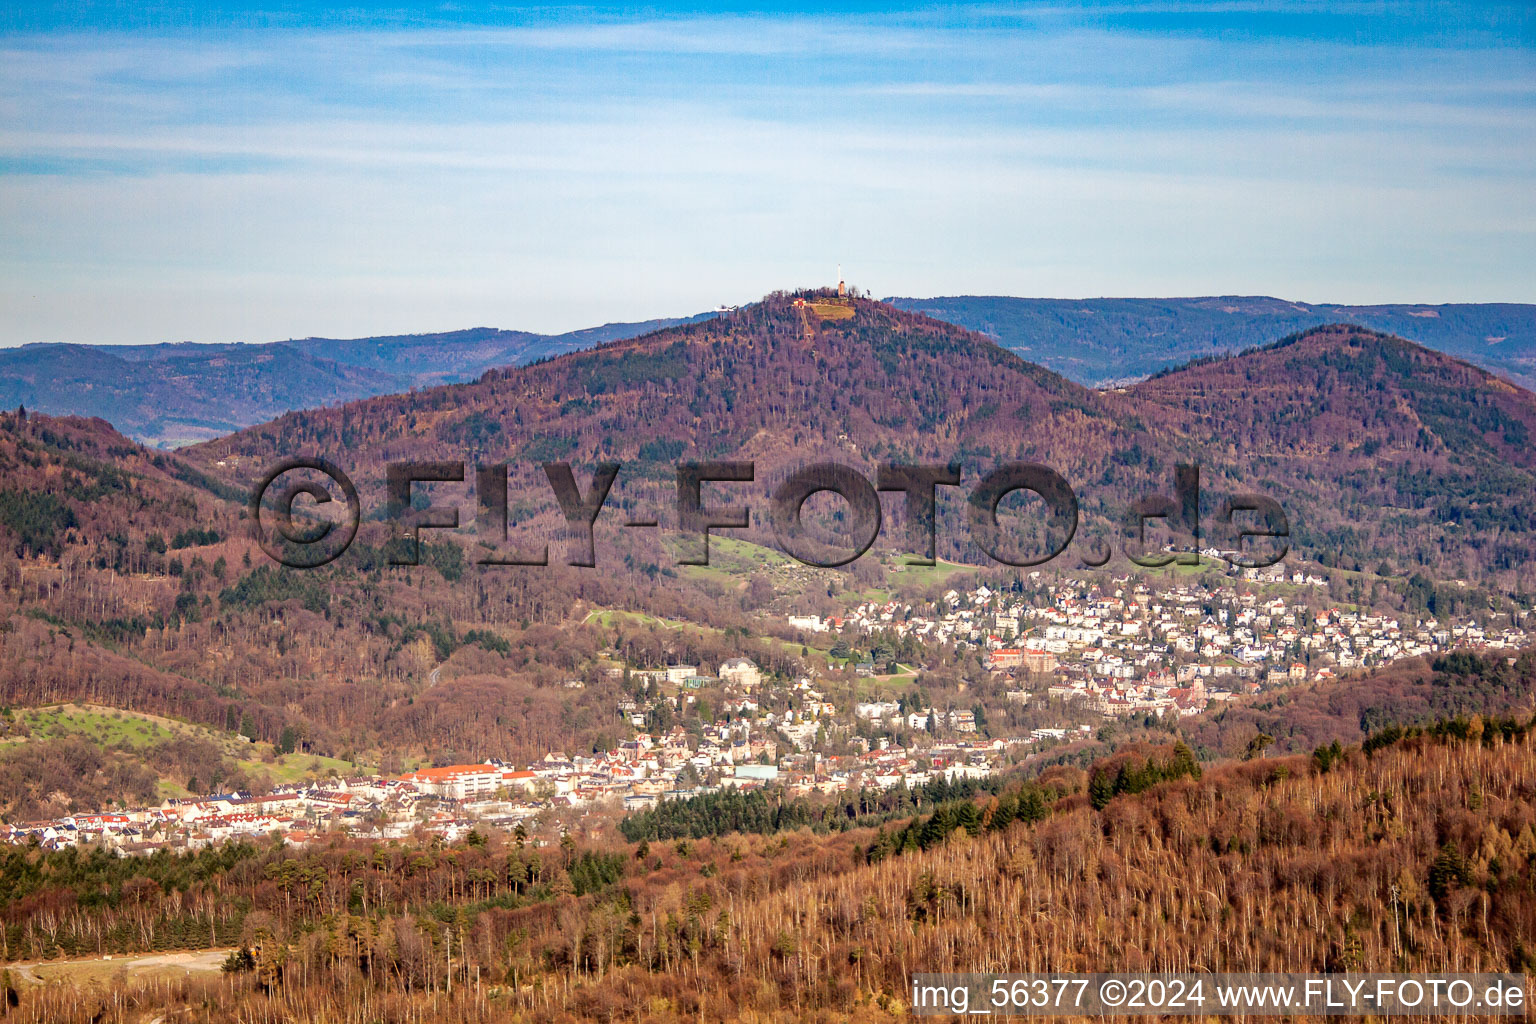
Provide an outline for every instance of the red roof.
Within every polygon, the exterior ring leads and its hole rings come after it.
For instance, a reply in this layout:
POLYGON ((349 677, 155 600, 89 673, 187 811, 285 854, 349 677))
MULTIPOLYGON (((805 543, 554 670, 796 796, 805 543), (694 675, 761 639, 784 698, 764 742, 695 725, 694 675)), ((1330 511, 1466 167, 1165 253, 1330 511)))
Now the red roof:
POLYGON ((425 769, 405 775, 405 779, 424 781, 446 781, 464 775, 487 773, 494 772, 498 770, 495 766, 488 764, 474 764, 472 765, 455 765, 425 769))

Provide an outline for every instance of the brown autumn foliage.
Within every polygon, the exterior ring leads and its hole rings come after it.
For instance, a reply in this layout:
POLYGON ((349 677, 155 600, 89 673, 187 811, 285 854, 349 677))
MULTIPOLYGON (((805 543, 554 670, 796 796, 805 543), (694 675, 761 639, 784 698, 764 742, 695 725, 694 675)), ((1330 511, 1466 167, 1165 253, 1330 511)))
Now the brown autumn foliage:
MULTIPOLYGON (((1536 485, 1536 397, 1479 369, 1388 335, 1349 326, 1318 328, 1266 348, 1177 370, 1122 390, 1094 392, 1020 359, 977 334, 871 300, 857 300, 847 321, 802 320, 789 295, 776 294, 734 313, 530 366, 489 372, 480 381, 294 413, 187 452, 206 471, 244 486, 269 459, 296 453, 319 453, 353 467, 366 502, 382 508, 383 464, 400 458, 510 463, 512 506, 523 508, 519 538, 559 537, 563 525, 538 463, 548 461, 625 463, 610 501, 650 513, 671 508, 673 463, 681 459, 752 459, 758 464, 756 483, 721 492, 752 499, 760 514, 755 537, 766 540, 766 497, 789 470, 827 459, 872 473, 882 461, 960 462, 967 485, 1006 459, 1040 461, 1062 473, 1077 492, 1088 534, 1117 528, 1127 506, 1145 494, 1170 492, 1175 462, 1201 464, 1207 541, 1235 546, 1217 515, 1222 498, 1244 492, 1267 493, 1285 505, 1297 551, 1354 569, 1389 562, 1397 571, 1494 580, 1505 589, 1519 589, 1518 569, 1536 557, 1536 520, 1512 498, 1536 485), (245 460, 238 471, 216 466, 231 455, 245 460)), ((940 508, 941 553, 975 564, 984 557, 967 536, 963 501, 950 492, 940 508)), ((667 564, 660 545, 628 535, 610 540, 646 564, 667 564)), ((1028 516, 1013 526, 1029 537, 1037 525, 1028 516)))
MULTIPOLYGON (((705 662, 743 653, 774 669, 799 671, 785 647, 743 640, 768 629, 758 615, 783 583, 682 573, 659 541, 599 523, 599 570, 560 565, 563 528, 537 460, 617 458, 629 465, 612 498, 615 509, 668 509, 678 458, 757 458, 757 500, 789 466, 824 457, 868 469, 881 460, 961 458, 969 475, 1004 458, 1044 459, 1077 484, 1089 534, 1129 497, 1165 487, 1174 460, 1202 461, 1207 495, 1258 487, 1286 495, 1297 546, 1335 561, 1341 549, 1360 560, 1384 545, 1401 569, 1405 559, 1499 581, 1527 562, 1524 514, 1503 496, 1522 491, 1533 457, 1517 443, 1532 397, 1452 360, 1370 332, 1328 328, 1276 347, 1167 374, 1123 394, 1087 391, 958 328, 860 299, 850 320, 804 323, 784 295, 732 315, 457 385, 287 416, 184 456, 146 451, 99 422, 0 413, 0 703, 88 700, 227 728, 249 715, 259 739, 296 729, 306 750, 387 760, 413 750, 439 761, 492 754, 522 760, 554 747, 588 750, 612 738, 615 688, 593 677, 579 694, 557 684, 590 674, 594 653, 611 646, 637 660, 705 662), (510 461, 514 535, 553 540, 551 567, 482 569, 472 533, 436 536, 423 567, 385 566, 386 524, 366 521, 352 550, 334 565, 307 573, 275 568, 245 533, 244 489, 270 457, 295 453, 327 455, 353 468, 369 502, 376 502, 382 461, 401 457, 510 461), (583 624, 599 608, 622 608, 711 627, 699 632, 583 624), (1431 515, 1404 526, 1399 507, 1438 509, 1462 525, 1443 530, 1431 515), (1330 411, 1312 426, 1313 405, 1330 411)), ((809 575, 795 606, 828 612, 841 578, 865 587, 875 566, 859 562, 846 574, 809 575)), ((955 494, 941 505, 940 532, 952 555, 975 558, 955 494)), ((932 664, 934 685, 955 674, 932 664)), ((772 544, 761 522, 747 535, 772 544)))
POLYGON ((1434 658, 1410 658, 1342 680, 1318 681, 1262 693, 1180 723, 1188 743, 1204 756, 1239 756, 1255 735, 1264 734, 1275 740, 1270 753, 1308 753, 1331 742, 1356 743, 1385 726, 1424 724, 1463 715, 1511 712, 1529 714, 1536 706, 1536 651, 1517 655, 1494 653, 1481 657, 1468 652, 1434 658))
MULTIPOLYGON (((27 989, 14 1015, 20 1020, 132 1020, 173 1009, 192 1021, 276 1020, 596 1020, 885 1021, 902 1016, 909 977, 915 971, 1528 971, 1536 966, 1536 750, 1530 730, 1509 741, 1475 721, 1462 734, 1410 737, 1365 754, 1354 748, 1324 771, 1298 757, 1228 764, 1091 809, 1082 793, 1062 797, 1044 821, 971 836, 962 828, 933 849, 863 863, 869 835, 744 837, 618 851, 625 866, 617 883, 575 895, 575 849, 453 848, 273 852, 228 868, 223 903, 249 907, 239 941, 263 943, 254 972, 174 983, 122 980, 102 990, 27 989), (558 878, 537 903, 500 909, 493 894, 528 874, 530 859, 558 878)), ((154 921, 170 894, 143 884, 113 909, 77 907, 40 894, 7 916, 26 921, 9 955, 25 956, 46 915, 56 935, 98 920, 95 934, 116 934, 107 919, 154 921)), ((194 915, 210 891, 205 882, 180 898, 194 915)))
MULTIPOLYGON (((786 467, 823 457, 869 469, 881 460, 961 458, 969 475, 1004 458, 1042 458, 1078 485, 1088 534, 1130 496, 1166 488, 1174 460, 1201 460, 1207 496, 1253 487, 1285 495, 1298 547, 1334 561, 1343 549, 1358 561, 1384 545, 1400 570, 1418 562, 1499 582, 1525 563, 1526 526, 1507 494, 1523 491, 1532 456, 1517 444, 1532 397, 1445 357, 1354 328, 1318 330, 1286 344, 1164 375, 1124 394, 1087 391, 958 328, 859 299, 852 319, 812 323, 809 337, 786 295, 729 316, 521 369, 493 372, 480 382, 294 414, 184 456, 145 451, 98 422, 0 413, 0 704, 85 700, 228 728, 250 716, 256 737, 271 741, 292 727, 306 750, 391 763, 412 752, 440 761, 494 755, 527 760, 553 747, 588 751, 614 738, 616 687, 592 674, 594 654, 613 647, 635 663, 710 663, 743 653, 776 671, 801 672, 793 647, 744 639, 774 630, 759 614, 787 584, 760 574, 687 574, 657 540, 607 525, 618 510, 669 509, 674 461, 699 456, 759 459, 755 504, 786 467), (385 566, 386 524, 367 520, 353 549, 330 567, 303 573, 274 567, 246 534, 243 489, 271 456, 324 453, 353 468, 369 502, 377 499, 381 462, 399 457, 509 460, 516 541, 553 540, 551 567, 482 569, 473 533, 437 534, 421 567, 385 566), (598 533, 599 570, 561 565, 564 528, 536 463, 543 458, 627 462, 598 533), (589 612, 610 607, 708 626, 700 631, 584 624, 589 612), (1402 506, 1437 511, 1403 526, 1402 506), (581 692, 558 686, 573 677, 588 683, 581 692), (1332 411, 1310 427, 1314 404, 1332 411)), ((828 612, 839 604, 830 591, 880 582, 869 558, 844 573, 808 573, 793 588, 792 607, 828 612)), ((949 554, 974 558, 957 496, 942 502, 940 532, 949 554)), ((965 682, 938 652, 924 685, 965 682)), ((747 536, 773 543, 761 521, 747 536)))
MULTIPOLYGON (((439 761, 488 756, 528 759, 557 748, 579 752, 612 743, 617 687, 592 672, 597 651, 610 646, 640 663, 716 663, 745 653, 769 670, 792 671, 791 648, 747 639, 746 594, 714 582, 581 572, 565 566, 477 573, 453 540, 431 545, 432 566, 385 568, 379 553, 389 531, 377 523, 364 524, 355 559, 308 573, 273 567, 247 534, 239 494, 198 473, 173 456, 146 451, 95 421, 0 413, 0 663, 0 707, 78 701, 174 717, 232 731, 249 716, 255 737, 275 742, 288 726, 299 732, 303 751, 368 754, 378 764, 414 751, 439 761), (683 633, 631 621, 608 627, 581 624, 590 609, 617 607, 696 622, 707 628, 683 633), (558 685, 573 677, 589 684, 583 692, 558 685)), ((112 796, 141 796, 142 787, 124 782, 112 796)))

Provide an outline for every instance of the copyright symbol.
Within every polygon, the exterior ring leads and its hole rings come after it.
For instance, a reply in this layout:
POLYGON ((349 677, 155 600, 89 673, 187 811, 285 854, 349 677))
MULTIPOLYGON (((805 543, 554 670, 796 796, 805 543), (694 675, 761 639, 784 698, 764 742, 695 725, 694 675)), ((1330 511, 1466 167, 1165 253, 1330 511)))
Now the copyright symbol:
POLYGON ((1081 561, 1083 566, 1089 568, 1099 568, 1106 564, 1112 556, 1112 549, 1102 538, 1094 538, 1085 542, 1083 546, 1091 550, 1091 554, 1081 554, 1081 561))
POLYGON ((319 458, 298 457, 284 460, 270 467, 253 489, 248 508, 253 538, 271 558, 283 565, 295 568, 315 568, 331 562, 346 550, 354 538, 360 521, 360 503, 356 487, 346 473, 329 461, 319 458), (328 487, 313 476, 320 473, 342 492, 346 505, 342 521, 312 517, 303 525, 295 524, 293 505, 299 494, 308 495, 318 507, 334 502, 328 487), (300 470, 314 471, 281 488, 274 487, 278 477, 300 470), (270 532, 262 525, 263 507, 270 504, 267 514, 274 527, 270 532))
POLYGON ((1125 984, 1117 980, 1109 980, 1102 985, 1100 991, 1100 1001, 1107 1006, 1118 1006, 1124 1002, 1127 993, 1125 984))

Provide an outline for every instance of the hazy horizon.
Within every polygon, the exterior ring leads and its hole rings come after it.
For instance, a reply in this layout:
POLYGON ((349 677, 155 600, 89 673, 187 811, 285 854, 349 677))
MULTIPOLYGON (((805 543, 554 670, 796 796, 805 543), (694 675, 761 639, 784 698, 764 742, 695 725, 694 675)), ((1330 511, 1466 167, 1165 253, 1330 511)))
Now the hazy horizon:
MULTIPOLYGON (((643 313, 628 319, 581 323, 555 330, 539 331, 513 324, 476 323, 408 331, 386 331, 375 333, 301 334, 284 337, 236 339, 215 342, 191 337, 148 342, 130 341, 35 341, 0 344, 0 349, 39 345, 73 344, 112 347, 141 347, 151 345, 261 345, 300 341, 350 341, 381 337, 432 336, 485 329, 530 333, 553 337, 612 325, 688 318, 715 311, 711 308, 689 311, 643 313)), ((1242 299, 1272 299, 1276 301, 1302 303, 1310 306, 1352 308, 1405 305, 1432 308, 1444 306, 1485 305, 1536 305, 1532 302, 1493 300, 1482 302, 1448 302, 1394 301, 1375 303, 1340 301, 1323 301, 1264 293, 1187 295, 1049 295, 955 294, 907 295, 867 296, 880 301, 891 299, 935 300, 964 298, 981 299, 1019 299, 1025 301, 1093 302, 1104 301, 1171 302, 1221 298, 1242 299)), ((829 287, 830 283, 791 285, 779 290, 789 291, 804 288, 829 287)), ((733 305, 746 305, 759 301, 769 293, 764 293, 733 305)))
POLYGON ((434 332, 469 323, 551 333, 751 302, 768 289, 830 282, 840 262, 849 281, 876 295, 1348 295, 1350 304, 1536 301, 1536 45, 1527 6, 1182 4, 1173 0, 1062 7, 916 9, 864 4, 842 15, 806 10, 703 12, 680 4, 634 9, 446 8, 423 14, 373 6, 348 11, 231 5, 178 12, 60 4, 0 12, 0 269, 0 344, 222 342, 434 332))

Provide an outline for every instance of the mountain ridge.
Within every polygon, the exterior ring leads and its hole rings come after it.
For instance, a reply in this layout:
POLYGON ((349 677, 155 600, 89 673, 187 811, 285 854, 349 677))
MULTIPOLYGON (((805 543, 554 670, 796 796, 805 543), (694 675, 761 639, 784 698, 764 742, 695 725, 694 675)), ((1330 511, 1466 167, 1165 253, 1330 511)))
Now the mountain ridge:
POLYGON ((927 298, 893 297, 887 300, 899 308, 921 311, 989 335, 1001 345, 1090 385, 1103 386, 1125 383, 1196 357, 1244 350, 1309 327, 1342 321, 1386 332, 1471 361, 1531 389, 1536 383, 1536 305, 1515 303, 1380 304, 1309 303, 1266 296, 1220 296, 1065 299, 965 295, 927 298))
POLYGON ((0 351, 0 408, 23 406, 52 415, 102 416, 133 438, 165 448, 210 439, 293 410, 476 377, 492 367, 526 362, 713 315, 610 324, 554 335, 482 327, 447 332, 348 339, 310 338, 262 343, 165 343, 153 345, 99 346, 75 343, 35 343, 0 351))
MULTIPOLYGON (((1046 462, 1077 489, 1087 535, 1114 529, 1128 502, 1169 489, 1174 463, 1199 463, 1210 495, 1264 491, 1288 497, 1295 542, 1308 553, 1358 567, 1390 562, 1396 572, 1434 565, 1452 575, 1514 572, 1536 539, 1536 520, 1497 498, 1536 485, 1536 464, 1520 440, 1536 427, 1536 397, 1456 358, 1350 326, 1322 329, 1282 347, 1187 367, 1127 388, 1096 392, 1000 348, 975 332, 870 300, 852 300, 847 319, 824 319, 813 310, 829 296, 776 294, 724 317, 522 367, 490 371, 477 381, 292 414, 186 453, 217 476, 213 463, 226 454, 248 466, 305 450, 351 460, 364 493, 380 494, 383 463, 406 457, 510 463, 513 498, 553 530, 562 524, 538 463, 619 461, 627 467, 614 493, 618 503, 665 501, 674 461, 755 458, 759 480, 746 490, 762 498, 792 469, 816 460, 848 463, 871 476, 879 462, 961 462, 968 483, 1005 460, 1046 462), (1482 551, 1465 535, 1444 546, 1447 523, 1484 522, 1492 530, 1482 551), (1274 387, 1249 378, 1278 373, 1274 387)), ((983 553, 967 546, 959 504, 941 502, 940 518, 960 546, 944 556, 975 565, 983 553)))
MULTIPOLYGON (((712 319, 717 312, 607 325, 550 335, 490 327, 349 339, 314 337, 256 344, 187 342, 125 346, 37 343, 0 351, 0 408, 24 405, 53 415, 102 415, 139 440, 165 447, 205 440, 271 419, 286 411, 471 379, 498 366, 519 365, 676 325, 712 319)), ((1001 346, 1092 388, 1123 384, 1199 357, 1244 350, 1307 327, 1342 320, 1389 331, 1484 367, 1528 388, 1536 384, 1536 306, 1508 303, 1369 306, 1303 303, 1269 297, 1215 296, 1178 299, 1039 299, 963 296, 931 299, 892 298, 892 304, 986 334, 1001 346)))
MULTIPOLYGON (((833 594, 926 578, 884 575, 897 560, 888 546, 837 573, 787 567, 761 514, 778 475, 811 461, 835 461, 867 476, 883 461, 962 461, 964 487, 941 489, 940 556, 968 553, 963 496, 984 469, 1014 458, 1042 460, 1066 475, 1081 501, 1085 537, 1142 494, 1167 492, 1176 461, 1202 461, 1202 489, 1213 503, 1233 491, 1262 491, 1284 502, 1298 553, 1338 568, 1337 602, 1425 592, 1461 570, 1490 589, 1442 588, 1461 601, 1517 588, 1536 530, 1467 481, 1498 469, 1497 494, 1536 480, 1495 438, 1474 434, 1416 448, 1420 428, 1434 434, 1459 408, 1504 410, 1525 424, 1531 396, 1514 388, 1488 392, 1481 371, 1409 343, 1339 327, 1267 353, 1331 376, 1326 390, 1298 375, 1276 399, 1256 391, 1275 370, 1247 354, 1118 393, 1090 391, 955 326, 860 300, 841 308, 829 295, 775 296, 718 321, 684 326, 456 384, 292 414, 232 438, 174 453, 147 451, 97 421, 0 414, 0 453, 9 480, 36 503, 0 493, 11 632, 0 631, 0 695, 13 703, 84 699, 181 716, 216 728, 251 715, 250 735, 274 744, 293 727, 320 753, 389 755, 378 736, 447 759, 601 746, 615 695, 591 677, 583 690, 564 687, 612 643, 643 664, 714 664, 739 655, 792 676, 806 648, 775 613, 794 606, 831 614, 833 594), (353 473, 366 500, 356 544, 331 565, 307 572, 280 570, 253 542, 242 516, 250 485, 276 455, 321 454, 353 473), (458 504, 463 531, 424 532, 420 567, 388 567, 389 522, 379 520, 383 463, 394 458, 513 464, 508 523, 519 554, 549 541, 549 566, 485 568, 469 482, 424 489, 433 504, 458 504), (748 504, 760 515, 754 530, 723 536, 717 558, 741 538, 765 545, 715 569, 679 567, 674 552, 619 525, 632 516, 673 507, 676 462, 692 458, 757 459, 759 481, 710 493, 709 505, 748 504), (625 466, 596 528, 597 569, 566 565, 566 526, 537 462, 572 461, 584 490, 591 463, 611 457, 625 466), (1284 431, 1304 430, 1319 400, 1348 420, 1358 398, 1380 396, 1391 411, 1337 451, 1291 444, 1284 431), (1429 401, 1463 405, 1398 408, 1402 381, 1426 383, 1429 401), (1248 430, 1297 449, 1286 457, 1246 452, 1248 430), (1253 405, 1250 420, 1226 420, 1206 404, 1229 400, 1253 405), (296 656, 294 636, 324 638, 296 656), (1444 488, 1416 496, 1418 486, 1446 477, 1444 488), (1419 360, 1405 376, 1393 353, 1419 360)), ((1075 547, 1044 572, 1080 570, 1075 547)), ((1138 572, 1117 558, 1107 573, 1138 572)))

